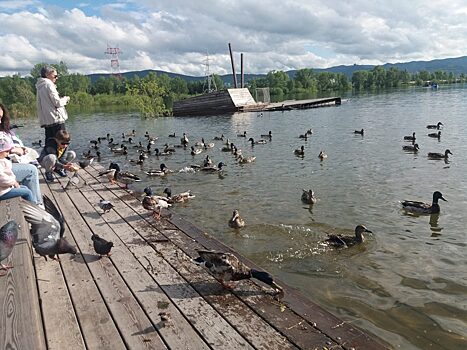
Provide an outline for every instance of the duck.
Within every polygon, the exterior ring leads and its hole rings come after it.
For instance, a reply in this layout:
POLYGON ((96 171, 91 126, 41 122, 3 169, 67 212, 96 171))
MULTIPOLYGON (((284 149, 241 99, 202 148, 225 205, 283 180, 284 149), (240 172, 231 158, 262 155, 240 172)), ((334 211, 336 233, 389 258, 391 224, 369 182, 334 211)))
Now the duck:
POLYGON ((416 142, 415 144, 411 145, 402 146, 402 148, 404 151, 413 152, 418 152, 419 150, 419 146, 416 142))
POLYGON ((268 134, 261 134, 260 136, 264 138, 268 138, 271 139, 272 137, 272 132, 270 131, 269 130, 268 134))
POLYGON ((317 202, 317 198, 314 195, 314 191, 310 189, 308 190, 303 189, 301 198, 302 202, 309 204, 314 204, 317 202))
POLYGON ((175 152, 175 148, 172 146, 170 146, 166 143, 164 146, 163 152, 169 153, 167 152, 173 153, 175 152))
POLYGON ((215 140, 224 140, 224 135, 223 134, 219 137, 220 136, 216 136, 212 139, 215 140))
POLYGON ((228 223, 228 226, 236 229, 241 228, 245 226, 245 221, 241 218, 238 210, 236 209, 235 209, 231 218, 228 223))
POLYGON ((234 284, 229 284, 230 281, 239 281, 254 278, 274 288, 276 294, 283 296, 284 292, 282 287, 275 283, 273 278, 269 273, 250 268, 239 260, 236 256, 230 253, 215 251, 198 250, 197 252, 199 256, 193 262, 208 269, 213 275, 222 285, 225 288, 230 290, 234 288, 234 284))
POLYGON ((32 142, 32 146, 37 146, 42 147, 42 140, 37 140, 39 141, 34 141, 32 142))
POLYGON ((364 129, 363 128, 360 130, 354 130, 354 134, 359 134, 363 136, 364 134, 364 129))
POLYGON ((161 213, 162 209, 167 209, 171 207, 171 204, 166 201, 163 197, 148 195, 146 194, 142 201, 142 206, 147 210, 152 211, 152 215, 154 219, 159 220, 160 220, 161 216, 161 213))
POLYGON ((127 153, 127 148, 126 146, 122 144, 120 147, 111 148, 110 150, 114 153, 117 154, 126 155, 127 153))
POLYGON ((239 154, 237 159, 238 159, 239 164, 245 164, 254 162, 256 159, 256 157, 255 156, 251 156, 245 157, 241 154, 239 154))
POLYGON ((129 162, 132 163, 140 165, 144 164, 145 156, 143 153, 141 153, 138 158, 137 160, 133 159, 130 159, 129 162))
POLYGON ((372 231, 368 230, 365 226, 361 225, 357 225, 355 229, 355 236, 351 236, 339 234, 328 234, 328 236, 325 240, 329 245, 334 247, 341 248, 347 248, 357 244, 363 243, 364 239, 363 232, 372 233, 372 231))
POLYGON ((181 139, 181 144, 185 146, 189 143, 189 141, 187 137, 186 133, 183 133, 183 135, 181 139))
POLYGON ((301 149, 295 149, 294 154, 297 156, 304 156, 304 147, 303 145, 299 148, 301 149))
POLYGON ((412 135, 413 136, 404 136, 404 140, 410 141, 414 141, 416 140, 415 133, 414 131, 412 135))
POLYGON ((173 138, 177 137, 176 136, 175 131, 173 134, 169 134, 168 137, 173 138))
POLYGON ((134 138, 130 137, 126 140, 122 140, 122 143, 126 143, 133 144, 133 139, 134 138))
POLYGON ((108 141, 108 147, 113 147, 117 145, 119 143, 115 143, 113 138, 110 138, 108 141))
POLYGON ((312 135, 313 134, 313 130, 312 129, 308 129, 306 132, 307 135, 312 135))
POLYGON ((325 152, 321 150, 318 156, 320 159, 322 161, 328 157, 327 154, 323 153, 325 152))
POLYGON ((191 147, 191 152, 190 152, 192 156, 194 156, 200 154, 202 151, 202 149, 195 149, 192 145, 191 147))
POLYGON ((163 176, 167 175, 170 171, 164 163, 161 163, 160 165, 160 169, 151 169, 146 171, 145 173, 150 176, 163 176))
POLYGON ((227 165, 226 164, 222 162, 219 162, 217 166, 214 166, 202 167, 201 170, 207 172, 219 172, 223 171, 223 167, 227 165))
POLYGON ((137 145, 133 145, 132 147, 136 149, 144 149, 144 146, 143 146, 141 141, 139 141, 137 145))
POLYGON ((440 127, 445 125, 443 123, 439 121, 437 124, 430 124, 425 127, 428 129, 436 129, 440 130, 438 129, 442 128, 440 127))
POLYGON ((440 211, 440 207, 437 201, 440 199, 444 201, 448 201, 443 197, 442 192, 436 191, 433 194, 432 204, 417 201, 405 200, 401 202, 404 210, 414 213, 423 214, 438 214, 440 211))
POLYGON ((308 134, 307 133, 299 135, 300 140, 301 139, 304 139, 306 141, 308 137, 308 134))
POLYGON ((447 160, 449 156, 449 155, 453 155, 451 151, 448 149, 446 149, 444 155, 443 153, 439 153, 433 152, 428 153, 428 158, 435 159, 443 159, 447 160))
POLYGON ((204 148, 205 149, 209 149, 214 147, 216 145, 212 142, 208 143, 204 143, 203 149, 204 148))
POLYGON ((211 164, 213 164, 211 159, 209 155, 206 155, 206 157, 203 162, 203 166, 205 167, 209 167, 213 165, 211 164))
POLYGON ((114 178, 114 179, 117 183, 121 183, 124 184, 124 188, 128 190, 128 185, 134 182, 140 182, 141 180, 138 176, 128 171, 122 172, 119 165, 116 163, 112 162, 109 167, 109 171, 111 169, 115 169, 114 178))
POLYGON ((245 137, 246 139, 246 133, 248 132, 244 131, 243 134, 237 134, 237 137, 245 137))
POLYGON ((171 187, 168 187, 164 189, 163 193, 166 194, 168 203, 181 203, 189 200, 195 198, 195 195, 192 194, 190 190, 178 194, 172 195, 171 187))
MULTIPOLYGON (((133 130, 125 135, 128 137, 134 137, 136 136, 136 132, 134 128, 133 130)), ((124 133, 123 135, 125 136, 124 133)))
POLYGON ((97 176, 99 177, 106 176, 106 177, 110 183, 114 184, 116 183, 115 178, 116 169, 110 169, 106 170, 99 172, 97 176))
POLYGON ((230 143, 225 145, 220 149, 222 152, 231 152, 233 148, 234 144, 233 143, 230 143))
POLYGON ((255 144, 266 144, 267 142, 266 140, 262 139, 256 141, 252 138, 248 138, 250 139, 247 141, 251 142, 252 147, 255 144))
POLYGON ((429 133, 428 136, 433 138, 437 138, 440 139, 441 135, 441 131, 436 132, 438 133, 429 133))
POLYGON ((197 141, 194 146, 200 147, 204 147, 205 143, 204 138, 202 138, 201 141, 197 141))

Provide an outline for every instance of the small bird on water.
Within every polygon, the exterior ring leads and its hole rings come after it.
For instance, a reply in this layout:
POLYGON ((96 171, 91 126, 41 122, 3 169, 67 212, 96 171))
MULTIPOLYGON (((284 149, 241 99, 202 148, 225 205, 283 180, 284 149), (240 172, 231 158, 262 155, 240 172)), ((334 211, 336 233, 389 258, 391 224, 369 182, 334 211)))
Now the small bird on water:
POLYGON ((230 219, 228 223, 229 227, 239 229, 237 228, 241 228, 245 226, 245 221, 241 218, 238 210, 236 208, 233 212, 232 218, 230 219))
POLYGON ((372 233, 372 231, 368 230, 365 226, 361 225, 357 225, 355 229, 355 236, 351 236, 339 234, 328 234, 328 238, 325 241, 331 246, 338 248, 347 248, 354 245, 364 242, 364 238, 363 233, 365 232, 372 233))
POLYGON ((96 234, 93 234, 91 238, 93 242, 93 246, 96 253, 100 255, 100 257, 105 256, 110 257, 111 253, 110 254, 111 249, 113 246, 113 242, 105 240, 96 234))
MULTIPOLYGON (((14 267, 11 265, 5 265, 1 262, 9 257, 12 251, 14 246, 16 243, 18 235, 18 229, 21 227, 14 221, 10 221, 3 225, 0 229, 0 269, 6 271, 14 267)), ((0 274, 0 277, 6 275, 4 274, 0 274)))

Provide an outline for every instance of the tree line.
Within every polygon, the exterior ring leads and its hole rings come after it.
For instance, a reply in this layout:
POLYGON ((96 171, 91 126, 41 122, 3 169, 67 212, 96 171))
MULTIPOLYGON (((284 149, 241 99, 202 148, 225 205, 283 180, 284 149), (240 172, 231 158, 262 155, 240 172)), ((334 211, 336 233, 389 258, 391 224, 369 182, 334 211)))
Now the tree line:
MULTIPOLYGON (((71 97, 69 108, 104 107, 115 106, 119 108, 139 111, 143 116, 151 116, 170 115, 174 101, 206 92, 207 88, 207 81, 186 81, 178 77, 172 78, 165 74, 150 73, 142 78, 136 75, 130 79, 115 76, 101 77, 94 82, 88 77, 81 74, 68 72, 68 66, 63 62, 52 64, 56 69, 58 74, 57 87, 60 95, 67 95, 71 97)), ((351 90, 365 90, 397 87, 407 85, 423 86, 430 82, 438 84, 447 84, 466 81, 466 76, 462 74, 456 78, 453 73, 439 71, 433 72, 423 71, 416 73, 412 73, 392 67, 387 70, 379 65, 368 71, 355 71, 350 80, 342 73, 323 72, 317 73, 307 68, 296 71, 295 75, 291 78, 285 71, 270 71, 265 77, 253 79, 246 84, 254 96, 257 88, 269 88, 270 94, 276 100, 282 96, 291 94, 325 92, 339 92, 351 90)), ((35 84, 45 63, 38 63, 31 69, 30 76, 24 77, 17 75, 0 78, 0 101, 9 107, 13 115, 20 116, 35 114, 35 84)), ((214 83, 219 90, 224 89, 224 83, 218 75, 213 75, 214 83)))

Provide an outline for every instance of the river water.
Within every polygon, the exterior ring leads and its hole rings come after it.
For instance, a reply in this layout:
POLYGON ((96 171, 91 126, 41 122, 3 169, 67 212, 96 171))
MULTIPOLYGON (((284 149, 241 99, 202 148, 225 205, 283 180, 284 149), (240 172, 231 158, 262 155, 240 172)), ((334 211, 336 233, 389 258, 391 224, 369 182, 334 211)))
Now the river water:
MULTIPOLYGON (((106 147, 101 147, 103 165, 107 166, 110 160, 118 161, 126 169, 142 175, 146 184, 151 184, 158 193, 170 185, 174 193, 191 189, 197 198, 172 210, 263 267, 288 284, 298 288, 311 299, 343 319, 382 338, 396 349, 467 349, 467 255, 466 251, 467 169, 467 89, 460 87, 443 87, 437 90, 419 88, 353 96, 336 107, 259 114, 255 113, 202 117, 143 119, 128 113, 85 113, 72 115, 67 125, 73 136, 72 148, 82 152, 88 149, 89 140, 109 133, 120 142, 122 133, 136 129, 136 141, 144 140, 145 131, 159 138, 155 146, 161 148, 164 143, 178 143, 184 131, 192 144, 204 137, 206 142, 215 142, 214 148, 193 157, 188 150, 178 149, 174 155, 162 158, 150 157, 142 168, 130 164, 127 159, 137 159, 136 152, 132 147, 127 157, 113 155, 106 147), (363 224, 373 231, 363 245, 336 251, 320 244, 328 232, 352 234, 356 224, 363 224), (399 201, 406 199, 430 201, 435 190, 441 191, 448 202, 441 202, 441 215, 413 216, 403 213, 399 201), (207 153, 216 163, 222 161, 227 164, 223 174, 177 173, 185 166, 202 161, 207 153), (211 140, 223 134, 245 154, 258 157, 253 164, 238 165, 230 153, 221 152, 222 142, 211 140), (162 161, 175 172, 163 179, 146 177, 142 170, 157 167, 162 161), (403 136, 416 132, 420 152, 416 155, 402 151, 403 136), (273 137, 267 144, 251 146, 247 139, 236 136, 245 131, 256 139, 271 130, 273 137), (238 208, 247 225, 240 230, 230 229, 227 224, 233 210, 238 208), (426 124, 445 123, 440 140, 427 137, 426 124), (302 189, 314 189, 318 200, 311 208, 300 201, 302 189), (454 153, 448 162, 427 159, 427 152, 443 152, 447 147, 454 153), (311 128, 314 134, 307 141, 297 138, 311 128), (305 145, 305 157, 296 157, 293 151, 305 145), (322 149, 329 157, 321 162, 317 156, 322 149), (365 136, 354 135, 354 129, 365 129, 365 136), (167 137, 175 131, 177 139, 167 137)), ((25 128, 19 129, 20 135, 27 143, 42 137, 43 131, 32 119, 25 128)))

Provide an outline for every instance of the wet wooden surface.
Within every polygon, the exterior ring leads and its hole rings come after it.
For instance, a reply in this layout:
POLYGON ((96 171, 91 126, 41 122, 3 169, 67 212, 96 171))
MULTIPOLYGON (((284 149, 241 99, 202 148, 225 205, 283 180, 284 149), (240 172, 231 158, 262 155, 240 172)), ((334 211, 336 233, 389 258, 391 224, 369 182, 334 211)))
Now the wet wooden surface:
POLYGON ((227 290, 206 270, 192 262, 199 249, 221 250, 235 254, 246 264, 257 269, 262 269, 175 214, 164 211, 162 220, 157 221, 143 208, 139 199, 97 175, 102 168, 99 164, 78 172, 79 184, 66 187, 69 178, 60 178, 48 185, 42 181, 41 188, 57 205, 65 218, 67 225, 65 234, 78 251, 77 256, 63 255, 59 261, 47 261, 29 253, 30 265, 35 267, 34 282, 36 290, 36 306, 31 306, 43 321, 38 328, 46 347, 52 349, 299 349, 384 349, 380 343, 363 332, 337 318, 279 281, 286 291, 284 299, 276 300, 270 287, 252 280, 238 282, 233 291, 227 290), (111 256, 100 258, 94 251, 91 237, 93 233, 114 243, 111 256), (114 208, 104 214, 97 204, 102 198, 114 203, 114 208))

